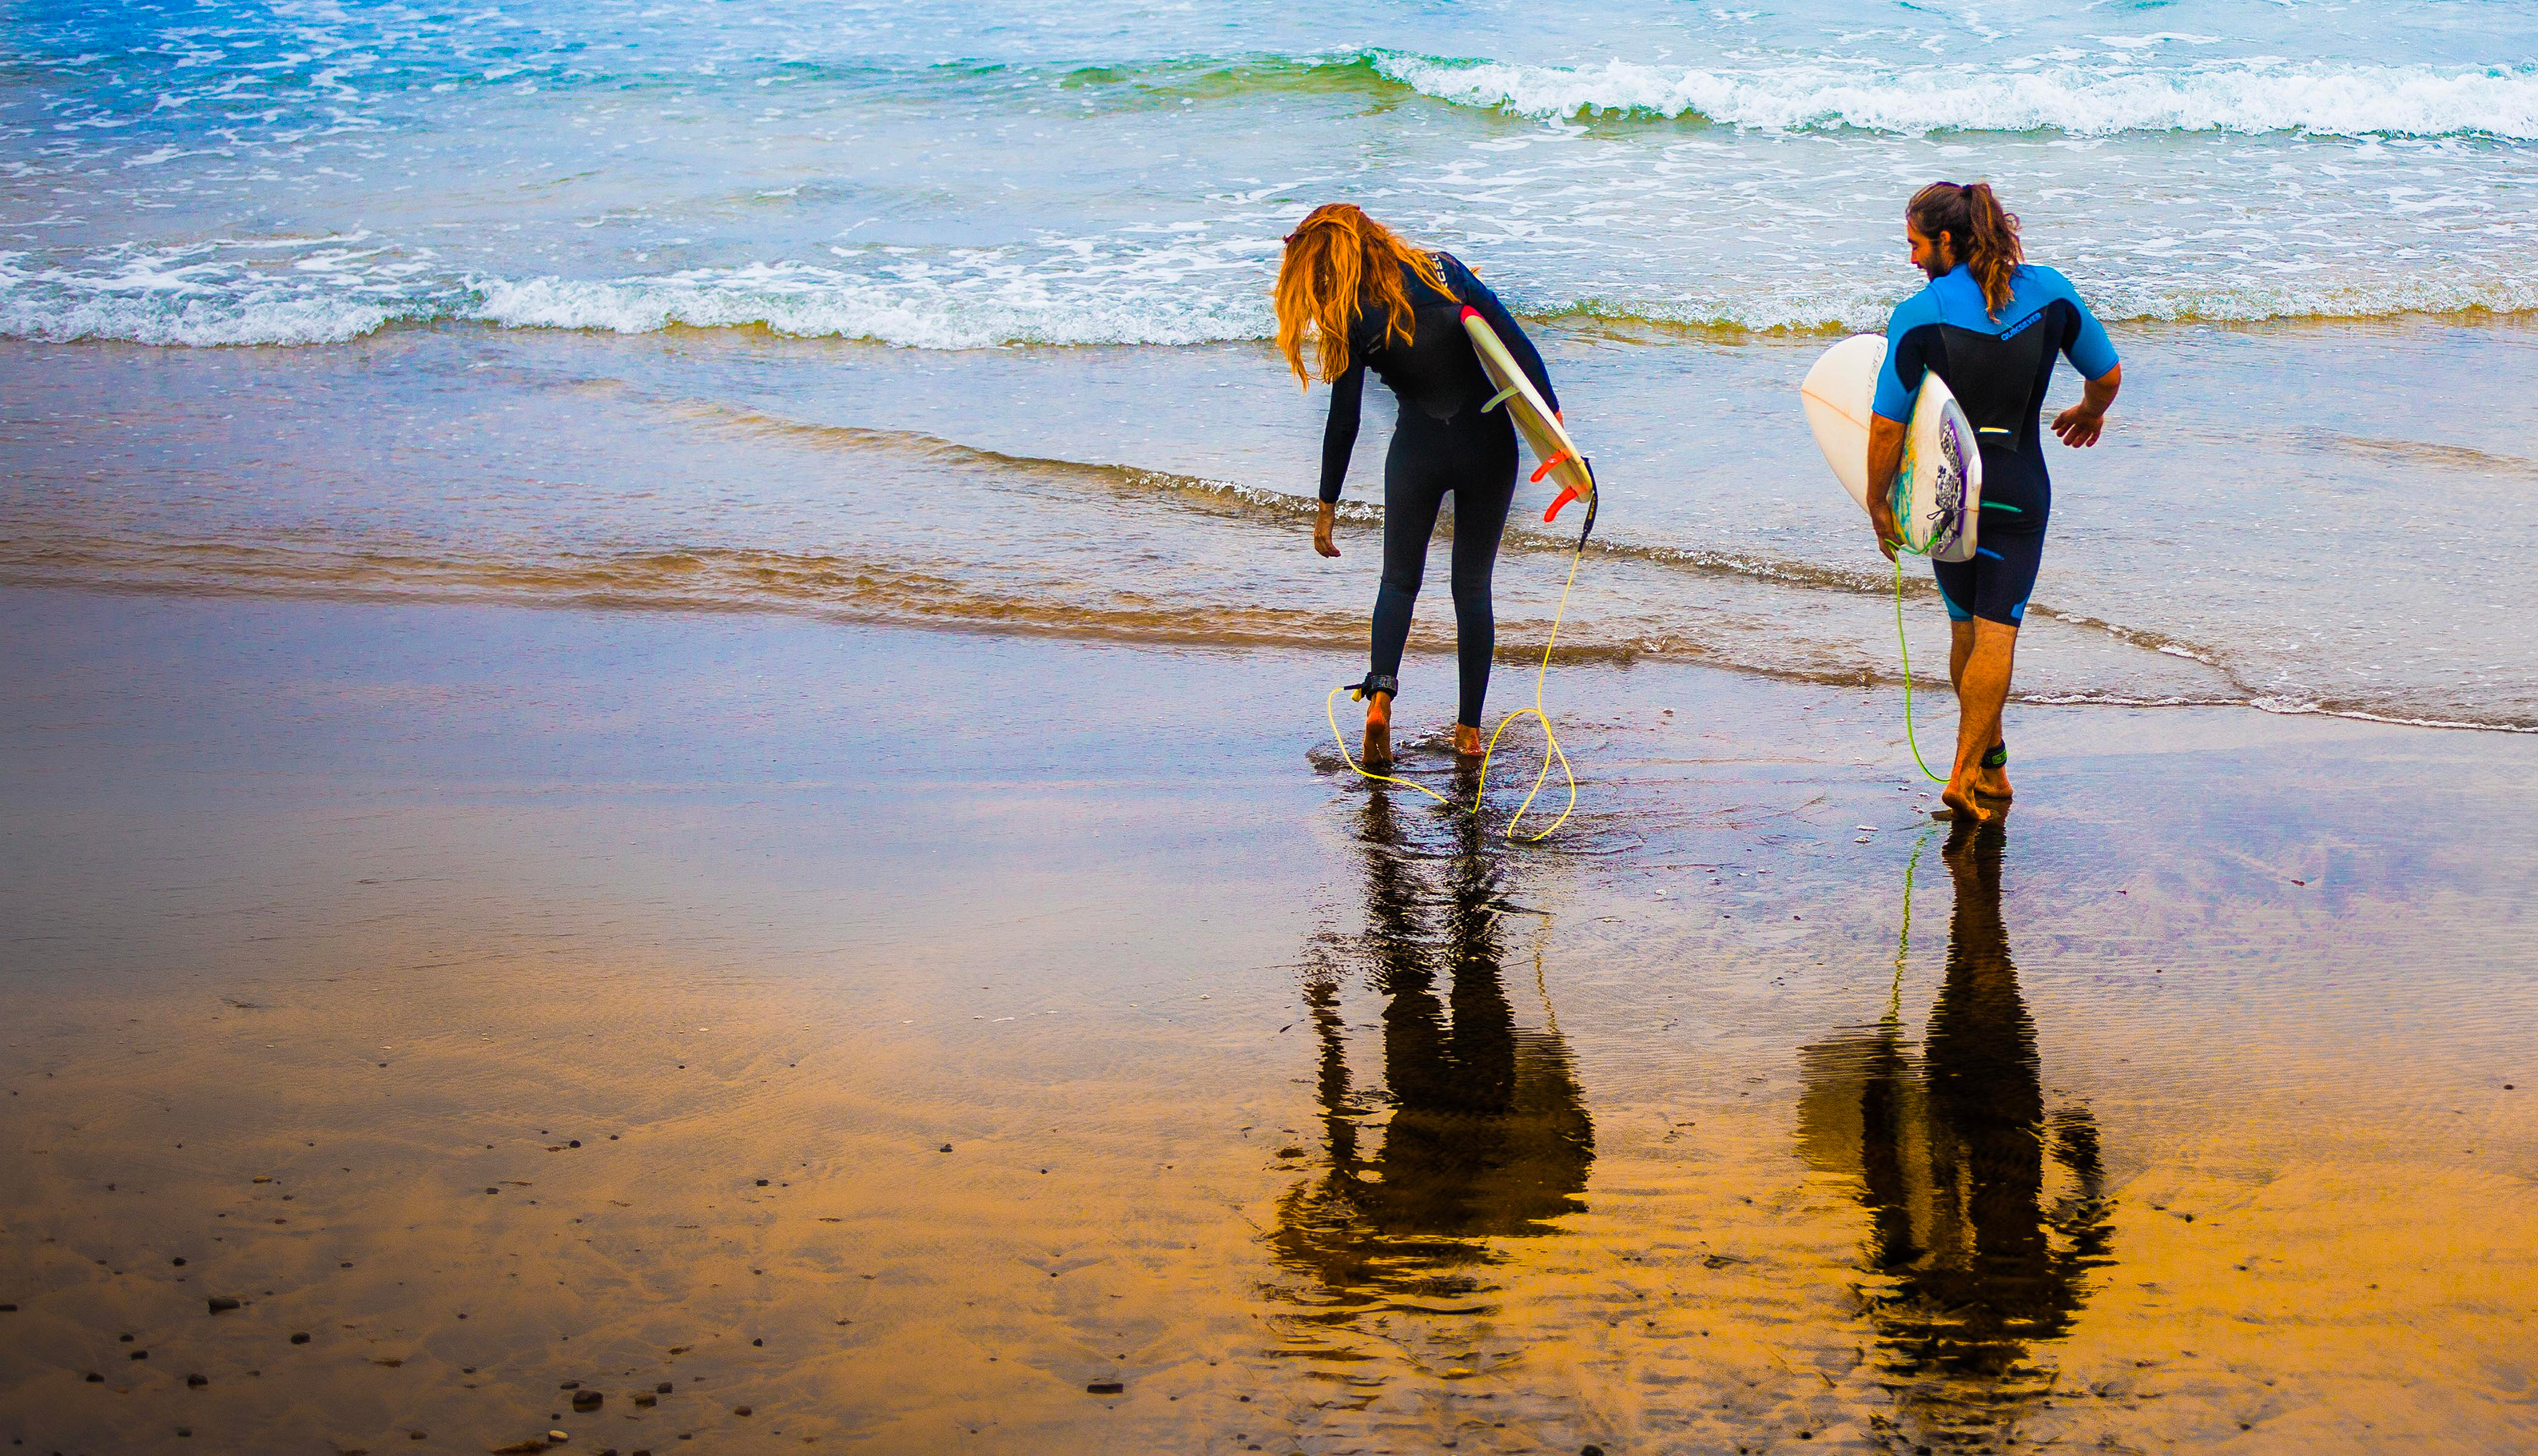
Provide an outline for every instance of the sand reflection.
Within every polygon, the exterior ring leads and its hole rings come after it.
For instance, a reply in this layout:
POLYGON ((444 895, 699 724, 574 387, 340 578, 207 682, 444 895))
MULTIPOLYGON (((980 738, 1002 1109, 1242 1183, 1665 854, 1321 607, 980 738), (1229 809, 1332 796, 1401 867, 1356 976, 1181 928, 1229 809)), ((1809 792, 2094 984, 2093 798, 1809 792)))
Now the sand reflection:
POLYGON ((1946 971, 1916 1053, 1904 1028, 1904 947, 1899 947, 1897 995, 1884 1021, 1804 1049, 1800 1143, 1812 1166, 1848 1175, 1870 1216, 1865 1291, 1884 1365, 1904 1409, 1939 1427, 1984 1425, 2015 1417, 2052 1378, 2037 1348, 2066 1335, 2087 1295, 2087 1272, 2111 1260, 2097 1124, 2084 1105, 2047 1109, 2034 1024, 2022 995, 2000 903, 2005 829, 1994 827, 1954 835, 1941 853, 1955 888, 1946 971))
POLYGON ((1300 1278, 1277 1292, 1310 1311, 1293 1338, 1294 1354, 1347 1355, 1347 1331, 1370 1311, 1480 1315, 1491 1310, 1493 1239, 1556 1233, 1552 1219, 1578 1211, 1593 1156, 1593 1129, 1565 1045, 1526 954, 1519 999, 1539 1010, 1540 1026, 1521 1020, 1508 988, 1510 943, 1542 922, 1512 902, 1521 861, 1474 817, 1402 811, 1380 791, 1369 796, 1357 829, 1365 881, 1364 925, 1335 931, 1306 979, 1304 994, 1316 1037, 1322 1166, 1279 1200, 1272 1245, 1279 1266, 1300 1278), (1381 1001, 1376 1022, 1351 1027, 1348 1008, 1366 992, 1381 1001), (1379 1047, 1365 1047, 1364 1032, 1379 1031, 1379 1047))

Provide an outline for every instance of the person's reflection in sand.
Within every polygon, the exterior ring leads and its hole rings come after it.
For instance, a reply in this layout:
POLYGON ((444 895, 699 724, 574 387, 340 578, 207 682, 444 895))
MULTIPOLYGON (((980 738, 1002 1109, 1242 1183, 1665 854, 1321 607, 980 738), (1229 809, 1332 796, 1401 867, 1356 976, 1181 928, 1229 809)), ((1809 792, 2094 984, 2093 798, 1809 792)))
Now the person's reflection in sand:
POLYGON ((1319 1033, 1318 1088, 1327 1163, 1282 1199, 1272 1244, 1278 1263, 1302 1281, 1280 1293, 1318 1312, 1309 1347, 1368 1307, 1452 1313, 1476 1311, 1491 1285, 1481 1271, 1497 1257, 1487 1239, 1556 1232, 1546 1221, 1579 1210, 1592 1157, 1592 1128, 1557 1026, 1520 1026, 1504 984, 1503 961, 1510 930, 1540 923, 1503 897, 1512 855, 1471 815, 1403 814, 1379 791, 1369 795, 1359 831, 1367 878, 1366 929, 1333 937, 1305 988, 1310 1023, 1319 1033), (1381 1078, 1370 1082, 1352 1066, 1344 1008, 1355 969, 1381 998, 1381 1078))
POLYGON ((1857 1177, 1856 1192, 1871 1214, 1866 1293, 1884 1363, 1906 1407, 1935 1427, 1997 1425, 2050 1378, 2031 1357, 2035 1346, 2065 1334, 2084 1298, 2086 1272, 2109 1259, 2097 1126, 2085 1106, 2045 1110, 2034 1024, 2022 998, 2001 910, 2000 887, 2005 829, 1994 824, 1958 829, 1943 852, 1956 892, 1945 974, 1917 1060, 1904 1037, 1898 1003, 1882 1024, 1805 1049, 1801 1141, 1812 1165, 1857 1177))

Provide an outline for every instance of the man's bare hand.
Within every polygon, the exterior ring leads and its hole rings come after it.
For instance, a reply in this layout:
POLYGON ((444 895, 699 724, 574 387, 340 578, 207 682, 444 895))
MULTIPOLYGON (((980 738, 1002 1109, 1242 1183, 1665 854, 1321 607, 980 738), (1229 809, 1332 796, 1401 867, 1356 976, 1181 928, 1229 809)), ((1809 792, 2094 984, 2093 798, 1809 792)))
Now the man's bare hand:
POLYGON ((1335 519, 1335 506, 1328 502, 1322 502, 1319 507, 1313 531, 1313 548, 1321 557, 1336 559, 1341 554, 1333 538, 1335 519))
POLYGON ((2093 446, 2102 437, 2104 416, 2104 411, 2092 411, 2083 403, 2071 406, 2057 414, 2052 423, 2052 430, 2067 445, 2073 447, 2093 446))
POLYGON ((1906 431, 1904 423, 1872 414, 1867 444, 1868 510, 1880 551, 1891 561, 1895 560, 1902 534, 1893 511, 1892 492, 1903 461, 1906 431))
POLYGON ((1890 562, 1896 561, 1901 532, 1891 507, 1880 501, 1870 506, 1869 513, 1879 549, 1890 562))
POLYGON ((2120 389, 2122 372, 2119 364, 2098 378, 2088 381, 2082 400, 2060 412, 2052 422, 2053 432, 2068 446, 2084 447, 2096 444, 2102 436, 2104 417, 2120 389))

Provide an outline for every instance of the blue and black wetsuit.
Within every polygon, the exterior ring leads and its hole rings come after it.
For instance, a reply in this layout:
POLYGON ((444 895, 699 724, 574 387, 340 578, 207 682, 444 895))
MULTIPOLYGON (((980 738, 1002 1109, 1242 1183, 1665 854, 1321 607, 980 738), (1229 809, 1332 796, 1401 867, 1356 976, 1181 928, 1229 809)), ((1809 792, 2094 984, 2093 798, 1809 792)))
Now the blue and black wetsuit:
POLYGON ((1494 646, 1493 568, 1514 491, 1518 455, 1514 430, 1504 412, 1481 409, 1496 392, 1480 364, 1459 315, 1466 303, 1484 316, 1548 404, 1560 408, 1538 352, 1489 288, 1449 253, 1435 255, 1451 296, 1438 294, 1405 266, 1401 272, 1415 314, 1414 339, 1406 346, 1386 341, 1387 310, 1369 300, 1350 340, 1352 366, 1334 384, 1324 442, 1319 498, 1336 503, 1358 432, 1366 372, 1370 366, 1400 399, 1399 417, 1387 456, 1384 483, 1384 561, 1372 622, 1371 673, 1382 678, 1396 677, 1422 581, 1429 542, 1446 491, 1457 496, 1451 571, 1460 675, 1459 722, 1478 727, 1485 700, 1494 646))
POLYGON ((2088 379, 2101 378, 2119 363, 2103 327, 2058 270, 2023 264, 2013 274, 2010 299, 1995 320, 1987 310, 1981 287, 1962 264, 1896 307, 1889 327, 1887 358, 1876 384, 1873 411, 1889 421, 1906 422, 1925 371, 1937 372, 1977 431, 1983 474, 1976 556, 1968 562, 1932 563, 1951 618, 2019 625, 2037 577, 2050 507, 2050 484, 2041 444, 2040 412, 2057 352, 2088 379))

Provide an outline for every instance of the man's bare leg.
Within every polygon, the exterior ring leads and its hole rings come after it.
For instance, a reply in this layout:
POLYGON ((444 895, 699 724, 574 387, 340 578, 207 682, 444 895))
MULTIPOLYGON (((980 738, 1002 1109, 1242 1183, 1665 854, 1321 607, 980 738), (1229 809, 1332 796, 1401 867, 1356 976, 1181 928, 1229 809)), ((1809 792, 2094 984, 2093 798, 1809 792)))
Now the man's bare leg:
MULTIPOLYGON (((1966 700, 1965 675, 1975 641, 1974 622, 1952 622, 1951 664, 1951 683, 1961 704, 1966 700)), ((2007 801, 2013 797, 2013 789, 2003 767, 1982 766, 1978 764, 1974 792, 1985 797, 2007 801)), ((1991 743, 1986 751, 2003 747, 2003 735, 1996 716, 1991 743)))
POLYGON ((1978 619, 1970 624, 1951 624, 1967 642, 1962 669, 1956 667, 1957 652, 1952 651, 1952 674, 1959 696, 1960 722, 1954 766, 1941 799, 1959 821, 1985 822, 1998 812, 1979 803, 1982 759, 2000 735, 2001 715, 2011 681, 2017 627, 1978 619))
POLYGON ((1456 723, 1453 733, 1454 752, 1464 758, 1479 758, 1485 749, 1477 726, 1456 723))

